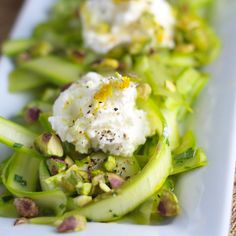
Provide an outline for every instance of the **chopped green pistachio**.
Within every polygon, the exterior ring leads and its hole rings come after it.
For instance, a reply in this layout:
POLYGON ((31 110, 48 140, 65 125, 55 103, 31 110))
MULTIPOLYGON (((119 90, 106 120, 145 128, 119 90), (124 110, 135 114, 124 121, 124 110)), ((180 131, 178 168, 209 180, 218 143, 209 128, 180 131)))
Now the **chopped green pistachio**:
POLYGON ((78 166, 80 170, 87 171, 88 173, 88 171, 92 173, 92 175, 96 175, 101 174, 101 170, 103 169, 104 162, 106 161, 107 157, 104 153, 98 152, 94 153, 91 154, 91 155, 84 158, 80 160, 75 160, 76 165, 78 166))
POLYGON ((115 157, 111 156, 109 156, 107 160, 104 164, 105 169, 110 172, 112 172, 116 166, 116 161, 115 157))
POLYGON ((118 188, 125 182, 123 178, 118 175, 117 175, 113 173, 108 173, 107 176, 109 183, 112 189, 116 189, 118 188))
POLYGON ((78 172, 81 177, 82 177, 85 182, 89 180, 89 176, 88 172, 80 170, 78 172))
POLYGON ((29 220, 27 218, 23 217, 16 219, 14 223, 14 226, 25 224, 27 224, 29 220))
POLYGON ((73 199, 75 205, 80 206, 78 207, 82 207, 86 205, 92 201, 92 197, 90 196, 84 195, 80 195, 82 196, 79 196, 73 199))
POLYGON ((92 188, 92 184, 90 183, 84 183, 81 189, 81 194, 85 195, 89 195, 90 192, 92 188))
POLYGON ((87 171, 89 166, 91 162, 91 160, 90 156, 87 156, 87 157, 81 160, 76 160, 75 162, 76 164, 79 168, 81 170, 87 171))
POLYGON ((99 61, 94 63, 93 65, 93 69, 95 69, 97 71, 113 71, 119 68, 119 62, 115 59, 109 58, 105 58, 99 61))
POLYGON ((67 169, 67 165, 65 161, 59 159, 53 158, 51 158, 46 161, 46 162, 49 170, 51 174, 51 175, 55 175, 64 171, 67 169))
POLYGON ((68 167, 72 167, 70 166, 74 165, 74 161, 68 156, 66 156, 65 160, 64 160, 68 167))
POLYGON ((66 172, 66 174, 62 179, 61 186, 65 188, 63 189, 68 189, 70 193, 71 192, 75 192, 76 191, 76 187, 75 187, 79 182, 83 182, 83 181, 79 173, 79 171, 76 165, 71 166, 66 172))
POLYGON ((26 122, 29 124, 33 124, 34 122, 38 121, 41 111, 38 107, 31 107, 26 109, 24 117, 26 122))
POLYGON ((22 217, 30 218, 35 217, 39 215, 39 209, 37 205, 32 199, 26 198, 15 198, 14 203, 14 204, 19 215, 22 217))
POLYGON ((158 205, 157 210, 158 214, 164 217, 173 217, 179 214, 180 210, 180 209, 179 205, 178 200, 174 193, 170 191, 167 190, 163 192, 160 198, 160 201, 158 205))
POLYGON ((99 170, 103 169, 104 162, 106 161, 107 157, 107 155, 101 152, 96 152, 94 153, 93 153, 90 155, 91 159, 91 169, 94 170, 99 170))
POLYGON ((104 174, 102 174, 95 176, 92 180, 92 185, 95 186, 99 185, 99 183, 105 183, 105 179, 104 174))
POLYGON ((61 222, 57 228, 57 231, 61 233, 70 232, 74 232, 84 230, 86 226, 86 218, 82 216, 78 215, 74 215, 76 216, 70 216, 66 218, 61 222))
POLYGON ((83 195, 89 195, 89 192, 90 194, 92 188, 92 184, 90 183, 84 183, 80 184, 76 184, 78 185, 76 187, 78 194, 83 195))
POLYGON ((58 184, 59 186, 57 187, 59 187, 66 193, 70 194, 75 193, 76 190, 75 187, 74 183, 72 181, 68 181, 68 179, 64 177, 63 176, 61 180, 58 184))
POLYGON ((58 188, 62 190, 66 193, 70 195, 76 192, 76 186, 80 184, 81 184, 82 187, 83 181, 83 180, 79 172, 80 171, 78 167, 75 165, 73 165, 67 170, 51 177, 47 178, 44 182, 48 185, 49 189, 53 189, 58 188))
POLYGON ((62 146, 62 144, 60 140, 55 134, 49 133, 44 133, 42 134, 36 138, 34 143, 37 150, 41 153, 46 156, 53 156, 62 157, 64 152, 62 146))
POLYGON ((93 176, 95 176, 103 174, 103 171, 101 170, 92 170, 92 172, 91 172, 93 176))
POLYGON ((82 188, 83 184, 83 182, 82 181, 78 182, 78 184, 76 186, 77 190, 78 189, 82 188))
POLYGON ((106 184, 102 182, 100 182, 99 185, 100 189, 104 191, 105 192, 110 192, 111 190, 111 188, 106 184))

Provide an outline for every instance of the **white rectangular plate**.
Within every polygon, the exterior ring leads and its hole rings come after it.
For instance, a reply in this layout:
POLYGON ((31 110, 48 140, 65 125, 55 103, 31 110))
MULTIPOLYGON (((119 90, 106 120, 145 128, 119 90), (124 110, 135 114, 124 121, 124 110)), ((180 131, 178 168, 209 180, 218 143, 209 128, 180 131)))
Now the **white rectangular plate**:
MULTIPOLYGON (((142 236, 228 236, 231 208, 231 204, 236 151, 236 33, 235 29, 236 15, 236 0, 221 0, 218 4, 215 22, 216 28, 223 42, 223 48, 220 59, 209 69, 213 76, 207 87, 204 91, 196 107, 194 115, 194 125, 200 145, 206 150, 209 160, 209 165, 202 169, 185 174, 179 179, 177 189, 182 208, 182 214, 167 224, 159 226, 144 226, 136 225, 108 223, 110 224, 90 223, 85 231, 80 233, 81 236, 89 235, 104 236, 108 235, 117 236, 129 235, 142 236)), ((49 7, 55 0, 40 1, 38 0, 27 0, 18 19, 15 27, 11 36, 15 38, 29 36, 33 27, 40 21, 46 18, 49 7)), ((12 67, 10 61, 3 57, 0 66, 0 115, 6 117, 10 117, 14 114, 21 108, 28 98, 25 94, 12 95, 7 92, 7 76, 12 67)), ((29 225, 25 225, 13 227, 13 220, 9 219, 0 218, 0 236, 22 235, 27 236, 45 236, 58 235, 52 227, 29 225)), ((0 158, 3 158, 9 150, 0 145, 0 158)))

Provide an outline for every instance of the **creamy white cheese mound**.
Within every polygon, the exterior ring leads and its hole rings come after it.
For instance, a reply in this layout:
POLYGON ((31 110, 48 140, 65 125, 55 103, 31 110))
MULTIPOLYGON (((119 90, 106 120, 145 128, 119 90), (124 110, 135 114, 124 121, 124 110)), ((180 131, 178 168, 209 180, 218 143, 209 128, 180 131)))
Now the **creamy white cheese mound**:
POLYGON ((120 75, 104 77, 96 73, 90 72, 73 84, 66 90, 60 94, 53 107, 53 116, 49 118, 52 127, 62 140, 74 144, 78 152, 83 153, 87 153, 92 150, 101 150, 112 155, 125 156, 131 156, 138 146, 145 143, 146 137, 150 135, 150 130, 148 121, 145 112, 136 108, 137 85, 126 77, 120 75))
POLYGON ((88 0, 84 5, 81 14, 82 14, 83 30, 84 43, 88 47, 99 53, 106 53, 110 50, 118 45, 125 43, 131 43, 138 40, 142 40, 146 37, 154 43, 162 47, 173 47, 174 44, 173 39, 175 19, 170 5, 164 0, 92 0, 88 0), (152 20, 152 25, 146 22, 152 20))

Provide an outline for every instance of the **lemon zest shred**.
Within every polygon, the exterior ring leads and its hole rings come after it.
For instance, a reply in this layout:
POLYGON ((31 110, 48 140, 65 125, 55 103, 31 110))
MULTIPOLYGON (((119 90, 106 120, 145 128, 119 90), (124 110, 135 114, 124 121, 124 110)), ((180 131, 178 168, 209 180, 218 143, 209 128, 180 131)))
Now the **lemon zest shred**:
POLYGON ((124 89, 129 87, 130 85, 130 78, 126 76, 123 76, 121 81, 120 81, 117 83, 116 88, 120 89, 124 89))
POLYGON ((112 84, 110 83, 106 84, 104 84, 99 91, 95 94, 94 99, 102 102, 105 102, 109 96, 112 96, 112 84))
MULTIPOLYGON (((122 90, 128 88, 130 85, 130 78, 126 76, 122 76, 119 74, 116 76, 121 80, 115 81, 111 81, 107 84, 104 84, 98 92, 94 95, 94 99, 98 102, 104 103, 107 99, 107 98, 112 96, 113 92, 113 89, 117 89, 122 90)), ((98 108, 99 103, 97 103, 96 110, 100 108, 98 108)), ((99 107, 101 107, 100 105, 99 107)))

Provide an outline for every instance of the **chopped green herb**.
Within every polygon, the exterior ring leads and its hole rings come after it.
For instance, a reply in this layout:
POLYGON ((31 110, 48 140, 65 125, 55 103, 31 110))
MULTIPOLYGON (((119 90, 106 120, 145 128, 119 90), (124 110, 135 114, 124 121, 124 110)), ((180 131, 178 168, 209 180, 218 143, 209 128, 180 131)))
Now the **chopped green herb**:
POLYGON ((179 154, 174 157, 175 160, 178 161, 185 159, 189 159, 193 157, 194 157, 195 151, 193 148, 189 148, 187 151, 179 154))
POLYGON ((14 197, 10 195, 5 196, 1 197, 1 198, 4 203, 6 203, 12 200, 14 197))
POLYGON ((19 183, 19 184, 23 186, 27 186, 27 181, 22 178, 24 177, 15 174, 14 179, 15 181, 19 183))
POLYGON ((14 143, 13 146, 13 148, 15 148, 19 149, 23 147, 25 145, 18 143, 14 143))

